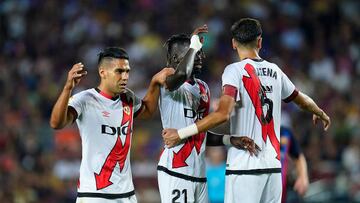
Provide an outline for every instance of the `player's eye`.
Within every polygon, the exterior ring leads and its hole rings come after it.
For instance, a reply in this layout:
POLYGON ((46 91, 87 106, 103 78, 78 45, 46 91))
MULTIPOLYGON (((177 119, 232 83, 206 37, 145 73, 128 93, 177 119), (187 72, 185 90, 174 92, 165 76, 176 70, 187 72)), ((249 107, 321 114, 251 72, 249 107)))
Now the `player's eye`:
POLYGON ((125 72, 125 73, 129 73, 130 69, 116 69, 116 71, 114 72, 121 74, 125 72))

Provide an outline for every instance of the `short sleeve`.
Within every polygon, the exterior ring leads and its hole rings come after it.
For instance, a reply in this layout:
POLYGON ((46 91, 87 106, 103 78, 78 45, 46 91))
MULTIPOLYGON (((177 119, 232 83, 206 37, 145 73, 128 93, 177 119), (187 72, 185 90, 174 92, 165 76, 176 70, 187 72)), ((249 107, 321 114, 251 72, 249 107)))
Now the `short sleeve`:
POLYGON ((239 88, 239 83, 238 72, 236 71, 236 67, 231 65, 226 67, 222 76, 222 87, 226 86, 224 85, 229 85, 237 88, 238 90, 239 88))
POLYGON ((134 108, 134 114, 135 116, 139 114, 137 113, 140 113, 142 108, 143 103, 141 99, 135 95, 134 96, 134 104, 133 102, 134 108))
POLYGON ((281 84, 282 88, 281 95, 282 100, 287 103, 292 101, 298 94, 298 90, 295 87, 295 86, 287 76, 286 74, 281 71, 281 76, 282 74, 281 80, 281 84))
POLYGON ((72 107, 74 108, 79 118, 82 113, 84 108, 84 104, 85 98, 84 100, 84 95, 81 91, 80 93, 78 93, 70 97, 68 104, 68 106, 72 107))

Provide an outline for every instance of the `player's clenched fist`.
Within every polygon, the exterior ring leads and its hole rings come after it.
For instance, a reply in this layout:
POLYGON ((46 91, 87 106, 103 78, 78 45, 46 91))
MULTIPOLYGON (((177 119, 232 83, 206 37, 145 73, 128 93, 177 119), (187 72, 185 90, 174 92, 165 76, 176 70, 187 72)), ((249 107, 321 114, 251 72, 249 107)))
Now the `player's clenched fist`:
POLYGON ((66 83, 65 88, 69 89, 73 89, 87 73, 87 72, 84 67, 84 65, 80 62, 81 63, 74 64, 70 71, 69 70, 68 75, 66 83))
POLYGON ((196 28, 192 34, 191 41, 189 48, 193 48, 196 52, 200 50, 202 47, 204 41, 203 37, 199 37, 199 35, 197 34, 206 33, 208 32, 208 28, 207 25, 203 25, 203 26, 196 28))
POLYGON ((206 24, 205 24, 202 26, 197 28, 193 31, 192 35, 195 35, 203 33, 207 33, 208 32, 208 28, 206 24))
POLYGON ((162 131, 162 135, 164 142, 164 144, 169 148, 173 147, 177 145, 181 142, 181 138, 179 137, 178 132, 176 129, 172 129, 168 128, 169 129, 165 129, 162 131))

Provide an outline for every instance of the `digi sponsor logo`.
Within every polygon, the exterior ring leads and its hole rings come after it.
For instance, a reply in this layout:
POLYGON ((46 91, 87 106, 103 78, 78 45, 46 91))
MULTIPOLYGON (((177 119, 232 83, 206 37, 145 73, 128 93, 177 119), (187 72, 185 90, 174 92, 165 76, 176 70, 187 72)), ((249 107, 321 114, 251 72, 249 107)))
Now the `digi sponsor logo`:
POLYGON ((117 135, 121 136, 122 135, 126 135, 128 132, 129 128, 128 124, 124 125, 125 126, 115 127, 107 125, 103 125, 105 124, 101 125, 101 132, 102 134, 113 135, 117 135))
POLYGON ((184 108, 184 115, 186 118, 190 118, 194 119, 195 118, 201 120, 203 117, 205 110, 206 109, 203 109, 197 112, 195 110, 188 108, 184 108))

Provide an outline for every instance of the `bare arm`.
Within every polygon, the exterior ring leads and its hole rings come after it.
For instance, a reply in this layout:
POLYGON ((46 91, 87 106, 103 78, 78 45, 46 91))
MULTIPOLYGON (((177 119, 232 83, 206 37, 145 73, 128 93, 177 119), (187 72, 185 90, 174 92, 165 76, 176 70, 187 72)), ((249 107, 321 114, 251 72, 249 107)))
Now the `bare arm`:
MULTIPOLYGON (((211 113, 201 120, 190 126, 197 128, 196 131, 191 133, 192 135, 196 134, 200 132, 204 132, 211 128, 212 128, 228 120, 229 120, 230 114, 235 104, 235 100, 233 97, 223 94, 220 99, 218 109, 215 111, 211 113)), ((165 145, 169 146, 167 147, 172 147, 180 143, 181 139, 177 130, 175 129, 164 129, 162 134, 164 141, 165 145)))
POLYGON ((187 52, 183 58, 180 62, 175 68, 176 70, 175 74, 171 75, 167 78, 166 79, 166 84, 167 88, 171 91, 173 91, 179 88, 186 80, 190 78, 193 69, 195 57, 200 48, 201 48, 202 38, 199 38, 198 34, 208 32, 208 30, 207 25, 203 25, 203 26, 196 28, 192 34, 191 42, 189 50, 187 52))
POLYGON ((66 83, 61 93, 52 110, 50 121, 50 126, 55 129, 60 129, 64 127, 68 124, 72 122, 76 117, 76 111, 72 108, 68 108, 68 104, 71 93, 73 89, 87 73, 88 72, 84 71, 84 67, 82 63, 76 63, 69 72, 68 75, 66 83))
POLYGON ((143 105, 143 108, 139 111, 141 111, 136 118, 145 119, 151 118, 157 109, 157 104, 160 93, 160 86, 164 84, 166 79, 169 75, 174 74, 174 69, 172 68, 165 68, 161 70, 161 71, 154 75, 151 81, 148 89, 147 92, 142 101, 143 105))
POLYGON ((296 181, 294 185, 294 189, 299 195, 303 196, 306 192, 308 188, 309 184, 309 180, 308 176, 307 165, 306 160, 302 152, 298 158, 298 159, 293 160, 295 161, 297 176, 297 177, 296 181))
POLYGON ((257 155, 259 151, 261 151, 257 144, 250 138, 246 136, 242 136, 238 137, 228 135, 220 134, 209 131, 207 131, 207 135, 206 146, 224 146, 225 144, 228 146, 233 146, 237 148, 238 149, 247 151, 252 155, 250 156, 257 155), (224 142, 224 136, 229 136, 229 143, 224 142))
POLYGON ((176 70, 174 74, 166 78, 166 85, 169 91, 173 91, 179 88, 186 80, 190 78, 193 68, 195 58, 197 51, 196 51, 193 49, 189 49, 183 59, 176 68, 176 70))
POLYGON ((324 129, 326 132, 331 124, 331 122, 329 116, 320 108, 317 105, 310 97, 305 94, 301 92, 299 92, 299 93, 295 98, 293 101, 302 109, 310 112, 313 113, 313 119, 314 125, 318 119, 321 119, 323 123, 324 127, 324 129))
POLYGON ((235 105, 235 101, 233 97, 226 95, 222 95, 220 98, 218 109, 207 116, 201 120, 199 120, 196 124, 199 132, 203 132, 229 120, 230 116, 231 113, 235 105))

